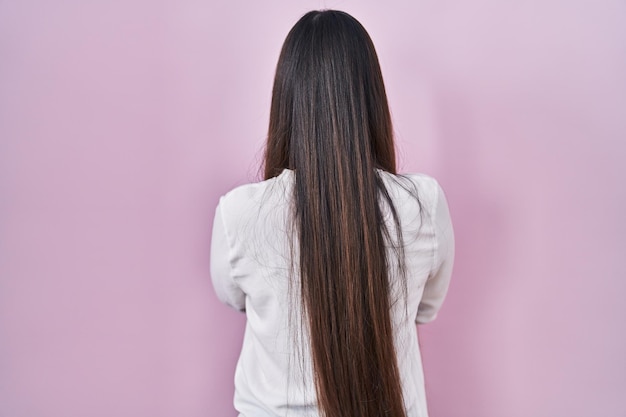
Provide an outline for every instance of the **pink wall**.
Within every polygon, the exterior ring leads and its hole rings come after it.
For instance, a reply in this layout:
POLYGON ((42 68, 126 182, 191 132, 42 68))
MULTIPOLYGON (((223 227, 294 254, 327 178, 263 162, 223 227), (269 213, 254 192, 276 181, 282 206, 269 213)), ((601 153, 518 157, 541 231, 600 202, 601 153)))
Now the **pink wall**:
POLYGON ((405 171, 425 171, 439 178, 447 192, 457 233, 457 263, 449 297, 437 321, 420 329, 432 417, 619 417, 626 415, 626 266, 626 186, 626 5, 618 0, 498 2, 494 0, 409 2, 335 1, 202 2, 189 0, 101 2, 32 0, 0 3, 0 417, 169 417, 232 416, 232 380, 245 318, 219 304, 212 291, 208 271, 211 222, 219 194, 255 177, 267 122, 273 70, 282 41, 295 20, 308 9, 326 7, 345 9, 363 22, 377 45, 386 79, 405 171))

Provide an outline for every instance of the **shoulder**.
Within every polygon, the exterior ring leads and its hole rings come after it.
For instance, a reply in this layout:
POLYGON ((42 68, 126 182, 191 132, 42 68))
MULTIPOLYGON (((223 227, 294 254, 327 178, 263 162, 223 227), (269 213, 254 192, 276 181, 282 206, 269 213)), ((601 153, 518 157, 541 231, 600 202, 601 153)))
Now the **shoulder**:
POLYGON ((436 203, 442 191, 440 184, 434 177, 424 173, 413 173, 391 174, 382 170, 382 177, 388 190, 400 197, 410 198, 418 197, 421 203, 427 205, 432 208, 436 203))
POLYGON ((284 170, 279 176, 266 180, 245 184, 235 187, 220 197, 218 206, 224 218, 233 220, 240 219, 247 216, 251 213, 257 212, 264 203, 270 206, 278 204, 279 200, 283 199, 286 194, 286 190, 290 183, 290 179, 292 172, 288 170, 284 170))
POLYGON ((409 178, 415 183, 417 184, 420 190, 426 199, 432 203, 432 205, 436 205, 443 191, 440 184, 437 179, 432 176, 422 173, 413 173, 411 174, 404 174, 409 178))
POLYGON ((400 175, 409 179, 413 182, 417 184, 424 190, 427 192, 436 192, 440 187, 439 183, 434 177, 424 173, 406 173, 400 175))

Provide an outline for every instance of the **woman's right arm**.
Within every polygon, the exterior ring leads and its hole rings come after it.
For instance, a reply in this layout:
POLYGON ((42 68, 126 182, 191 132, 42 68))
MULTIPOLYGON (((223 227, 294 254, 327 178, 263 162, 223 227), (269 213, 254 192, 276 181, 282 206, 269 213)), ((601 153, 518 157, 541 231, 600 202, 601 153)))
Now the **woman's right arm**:
POLYGON ((433 211, 432 217, 434 225, 434 235, 435 237, 433 266, 426 283, 421 301, 419 305, 416 321, 419 324, 427 323, 435 319, 447 293, 449 285, 453 267, 455 252, 455 246, 454 233, 446 197, 440 185, 436 183, 437 194, 433 211))

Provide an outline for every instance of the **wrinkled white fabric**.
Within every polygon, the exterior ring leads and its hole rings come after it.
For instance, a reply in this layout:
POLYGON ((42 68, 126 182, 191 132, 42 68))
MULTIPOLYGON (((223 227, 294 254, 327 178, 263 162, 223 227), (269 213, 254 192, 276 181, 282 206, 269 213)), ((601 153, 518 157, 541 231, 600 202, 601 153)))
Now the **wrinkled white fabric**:
MULTIPOLYGON (((295 175, 295 171, 285 170, 278 176, 265 181, 239 186, 221 197, 215 213, 211 251, 211 273, 213 285, 220 300, 238 310, 245 311, 247 322, 243 344, 235 375, 235 393, 234 404, 241 416, 318 416, 308 348, 306 327, 299 324, 298 242, 292 227, 290 201, 295 175)), ((414 198, 397 182, 392 174, 379 170, 400 218, 408 280, 406 304, 404 300, 400 276, 396 267, 391 269, 389 274, 396 301, 391 309, 395 330, 395 342, 407 414, 411 417, 427 417, 427 412, 422 365, 415 323, 426 323, 435 319, 448 289, 454 258, 454 234, 447 203, 443 190, 435 179, 425 174, 407 174, 404 183, 413 186, 422 204, 422 211, 414 198)), ((383 205, 386 223, 394 235, 396 229, 387 207, 383 205)), ((394 259, 394 252, 389 248, 389 258, 394 259)))

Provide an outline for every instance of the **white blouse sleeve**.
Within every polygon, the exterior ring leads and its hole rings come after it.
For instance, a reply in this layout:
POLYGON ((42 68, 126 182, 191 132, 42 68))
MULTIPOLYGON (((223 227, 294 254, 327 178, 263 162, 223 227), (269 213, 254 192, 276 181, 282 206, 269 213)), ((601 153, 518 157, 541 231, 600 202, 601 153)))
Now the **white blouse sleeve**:
POLYGON ((238 310, 245 311, 245 294, 238 286, 234 280, 232 275, 231 260, 231 251, 228 236, 222 215, 221 208, 222 199, 216 208, 211 243, 210 270, 213 285, 218 298, 224 303, 238 310))
POLYGON ((422 298, 418 308, 416 322, 420 324, 426 323, 435 319, 446 295, 449 285, 453 267, 455 251, 454 233, 447 202, 441 186, 437 182, 437 196, 435 205, 433 211, 434 233, 435 238, 434 255, 434 261, 432 269, 426 282, 422 298))

